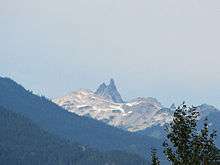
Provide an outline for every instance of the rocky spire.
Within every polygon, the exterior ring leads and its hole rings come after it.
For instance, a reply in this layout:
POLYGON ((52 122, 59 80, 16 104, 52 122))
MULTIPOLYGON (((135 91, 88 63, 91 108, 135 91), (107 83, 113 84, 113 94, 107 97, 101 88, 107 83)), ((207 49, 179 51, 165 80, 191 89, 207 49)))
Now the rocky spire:
POLYGON ((105 97, 105 98, 110 100, 116 103, 122 103, 124 102, 122 98, 121 97, 120 93, 119 93, 115 84, 115 83, 114 79, 110 79, 110 81, 109 85, 107 85, 104 83, 102 83, 96 91, 95 94, 105 97))
POLYGON ((171 110, 174 111, 176 110, 176 106, 174 102, 170 107, 171 110))
POLYGON ((105 83, 102 83, 98 88, 95 93, 96 94, 98 94, 103 93, 106 88, 107 87, 105 83))

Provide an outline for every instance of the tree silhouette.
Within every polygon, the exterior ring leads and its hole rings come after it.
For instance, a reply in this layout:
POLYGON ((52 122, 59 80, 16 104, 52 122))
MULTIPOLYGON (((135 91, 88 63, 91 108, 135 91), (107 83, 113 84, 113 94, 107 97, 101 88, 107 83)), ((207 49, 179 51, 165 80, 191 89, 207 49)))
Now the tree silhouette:
POLYGON ((150 164, 155 165, 160 165, 160 162, 157 156, 157 150, 154 148, 152 148, 151 153, 151 157, 152 163, 150 164))
POLYGON ((213 131, 210 135, 208 127, 208 119, 205 120, 203 128, 199 132, 197 129, 197 123, 199 115, 197 108, 193 106, 189 107, 184 103, 176 109, 174 113, 173 120, 166 128, 167 133, 167 137, 163 144, 164 148, 164 152, 168 160, 172 162, 172 164, 177 165, 199 165, 201 164, 208 165, 208 163, 214 159, 216 153, 216 149, 215 145, 214 140, 216 136, 216 131, 213 131))

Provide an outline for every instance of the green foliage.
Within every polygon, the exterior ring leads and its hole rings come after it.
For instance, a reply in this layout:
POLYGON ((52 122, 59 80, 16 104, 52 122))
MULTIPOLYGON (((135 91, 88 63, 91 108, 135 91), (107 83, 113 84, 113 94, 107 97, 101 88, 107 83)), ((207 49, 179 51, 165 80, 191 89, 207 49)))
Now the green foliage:
POLYGON ((220 150, 218 150, 214 159, 214 160, 209 163, 209 165, 219 165, 220 163, 220 150))
POLYGON ((215 145, 214 140, 216 136, 216 131, 213 131, 210 135, 208 127, 208 119, 205 120, 203 128, 199 132, 197 129, 197 124, 199 113, 196 107, 187 107, 185 103, 178 107, 174 113, 174 117, 173 120, 166 129, 167 133, 167 138, 163 144, 164 148, 164 152, 168 160, 172 162, 172 164, 177 165, 199 165, 202 163, 206 164, 214 159, 216 153, 216 149, 215 145))
POLYGON ((214 160, 216 156, 218 151, 215 145, 214 141, 216 136, 216 131, 214 131, 211 133, 209 133, 208 123, 208 119, 206 118, 204 122, 203 128, 201 130, 195 137, 192 145, 194 146, 191 148, 195 149, 193 151, 194 155, 195 153, 194 157, 194 161, 197 161, 198 163, 198 165, 201 161, 206 164, 214 160))
POLYGON ((151 151, 151 158, 152 162, 151 165, 160 165, 160 162, 157 156, 157 150, 153 148, 151 151))

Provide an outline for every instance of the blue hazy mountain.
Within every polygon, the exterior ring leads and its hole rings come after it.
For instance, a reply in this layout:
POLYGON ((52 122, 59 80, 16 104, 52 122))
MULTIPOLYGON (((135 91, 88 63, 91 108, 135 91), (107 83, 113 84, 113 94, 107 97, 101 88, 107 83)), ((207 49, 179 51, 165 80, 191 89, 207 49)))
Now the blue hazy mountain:
POLYGON ((0 78, 0 105, 5 107, 15 112, 20 114, 29 119, 37 125, 44 130, 48 131, 49 133, 68 140, 74 142, 94 148, 103 151, 119 150, 126 151, 133 153, 136 153, 145 157, 149 156, 150 148, 154 146, 159 146, 162 142, 153 138, 140 136, 133 133, 127 132, 107 125, 103 123, 90 118, 85 117, 81 117, 73 113, 67 111, 60 107, 44 97, 40 97, 27 90, 13 80, 6 78, 0 78))
POLYGON ((0 107, 0 160, 0 165, 16 165, 20 164, 25 165, 58 165, 63 164, 70 165, 97 165, 110 164, 127 165, 142 164, 142 165, 146 164, 144 160, 139 157, 135 155, 130 154, 117 151, 103 153, 89 149, 89 148, 78 144, 74 144, 58 138, 52 135, 38 127, 38 126, 28 119, 21 115, 13 112, 2 107, 0 107))

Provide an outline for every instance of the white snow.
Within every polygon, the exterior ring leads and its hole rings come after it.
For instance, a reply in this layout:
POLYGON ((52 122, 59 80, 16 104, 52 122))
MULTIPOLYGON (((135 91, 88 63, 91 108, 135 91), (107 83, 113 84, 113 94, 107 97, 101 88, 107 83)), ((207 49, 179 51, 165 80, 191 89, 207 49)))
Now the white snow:
POLYGON ((153 125, 157 123, 165 123, 167 120, 167 115, 163 115, 157 112, 161 109, 160 104, 156 100, 147 98, 137 98, 136 100, 126 103, 116 103, 112 101, 101 96, 95 94, 95 93, 88 90, 81 90, 77 92, 72 92, 72 93, 54 101, 56 103, 61 106, 63 106, 69 111, 77 114, 81 116, 88 114, 93 118, 99 120, 108 119, 109 121, 107 124, 118 127, 124 127, 125 129, 129 128, 128 131, 137 131, 142 130, 153 125), (84 110, 78 110, 81 108, 85 107, 88 106, 91 108, 84 110), (114 112, 114 110, 120 111, 120 113, 114 112))

